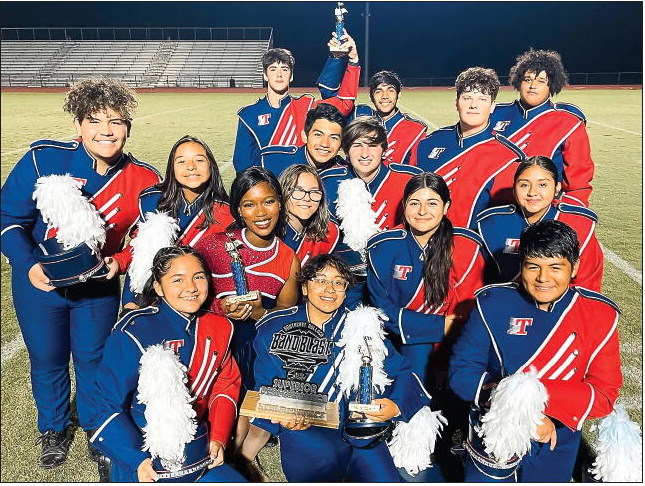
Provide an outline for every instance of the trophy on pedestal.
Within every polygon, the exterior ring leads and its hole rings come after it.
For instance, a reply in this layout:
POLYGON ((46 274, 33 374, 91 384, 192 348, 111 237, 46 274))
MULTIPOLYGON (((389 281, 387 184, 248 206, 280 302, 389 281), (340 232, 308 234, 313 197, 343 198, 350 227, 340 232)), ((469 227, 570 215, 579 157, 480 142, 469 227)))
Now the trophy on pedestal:
MULTIPOLYGON (((343 2, 337 2, 337 6, 334 10, 335 20, 335 28, 336 38, 340 44, 342 43, 341 38, 344 33, 344 14, 348 12, 344 7, 343 2)), ((335 47, 331 47, 330 52, 336 57, 341 57, 348 54, 349 50, 348 48, 342 48, 339 46, 335 47)))
POLYGON ((227 300, 229 303, 244 302, 258 299, 260 295, 258 290, 249 291, 244 266, 239 253, 238 249, 243 246, 242 242, 236 239, 231 239, 232 235, 227 233, 229 240, 225 244, 225 249, 231 258, 231 270, 235 285, 237 295, 228 297, 227 300))
POLYGON ((248 390, 240 410, 240 415, 277 420, 288 420, 298 417, 305 417, 308 424, 337 429, 339 425, 339 413, 337 403, 328 401, 328 394, 318 392, 318 384, 308 381, 308 378, 318 365, 328 363, 333 344, 331 340, 326 339, 324 332, 312 323, 303 321, 296 321, 286 325, 273 335, 268 353, 278 357, 284 364, 287 376, 274 378, 271 386, 261 386, 259 391, 248 390))
POLYGON ((362 351, 362 363, 359 369, 359 386, 357 392, 356 401, 350 402, 349 407, 350 414, 345 422, 343 433, 349 439, 360 442, 362 441, 371 442, 387 433, 393 424, 390 420, 377 422, 367 418, 366 413, 380 411, 380 404, 372 404, 373 398, 373 386, 372 379, 373 375, 372 358, 367 339, 365 339, 365 347, 362 351))

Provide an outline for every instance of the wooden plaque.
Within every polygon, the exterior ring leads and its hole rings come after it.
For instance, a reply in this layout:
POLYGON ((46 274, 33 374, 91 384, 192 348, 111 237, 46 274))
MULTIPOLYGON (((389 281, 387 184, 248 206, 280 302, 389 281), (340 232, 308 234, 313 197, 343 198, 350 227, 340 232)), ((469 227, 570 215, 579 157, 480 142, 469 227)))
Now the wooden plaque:
POLYGON ((261 404, 259 403, 260 395, 258 391, 248 390, 240 408, 240 414, 245 416, 277 420, 287 420, 292 418, 299 413, 308 416, 308 423, 315 426, 338 429, 339 427, 339 415, 337 403, 331 402, 326 402, 326 409, 325 418, 313 416, 316 413, 308 410, 295 410, 289 407, 290 411, 267 410, 263 410, 261 404))

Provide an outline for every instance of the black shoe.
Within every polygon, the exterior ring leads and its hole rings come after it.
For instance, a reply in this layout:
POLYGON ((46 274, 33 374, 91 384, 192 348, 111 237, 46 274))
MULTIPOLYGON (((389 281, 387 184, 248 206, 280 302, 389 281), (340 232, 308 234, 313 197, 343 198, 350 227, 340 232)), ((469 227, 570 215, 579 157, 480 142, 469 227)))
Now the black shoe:
POLYGON ((98 464, 99 482, 110 482, 110 476, 111 462, 109 458, 103 455, 99 455, 98 464))
POLYGON ((86 430, 85 433, 86 433, 88 452, 88 458, 94 462, 98 462, 101 455, 100 451, 95 448, 90 441, 91 437, 95 434, 95 430, 86 430))
POLYGON ((264 447, 271 448, 276 446, 279 444, 279 440, 277 436, 272 435, 268 440, 264 446, 264 447))
POLYGON ((36 440, 36 444, 42 443, 42 449, 40 457, 40 466, 45 469, 49 469, 57 467, 65 462, 73 438, 73 434, 69 426, 66 430, 60 431, 48 430, 36 440))

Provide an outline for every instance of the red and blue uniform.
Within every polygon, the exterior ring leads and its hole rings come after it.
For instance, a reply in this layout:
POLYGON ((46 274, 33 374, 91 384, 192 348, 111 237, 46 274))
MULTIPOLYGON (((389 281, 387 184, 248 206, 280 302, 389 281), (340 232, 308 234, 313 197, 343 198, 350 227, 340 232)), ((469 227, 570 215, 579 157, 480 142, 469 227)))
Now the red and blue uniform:
MULTIPOLYGON (((314 167, 314 163, 309 161, 305 146, 298 147, 294 146, 278 147, 274 149, 265 151, 261 159, 261 166, 269 170, 277 177, 288 167, 299 164, 314 167)), ((319 173, 330 168, 347 164, 341 156, 337 155, 320 168, 316 168, 317 172, 319 173)))
POLYGON ((301 134, 304 129, 307 112, 319 103, 323 102, 334 105, 344 115, 348 115, 352 110, 357 93, 360 74, 360 67, 349 62, 336 96, 322 101, 317 101, 311 93, 295 97, 288 94, 280 100, 279 107, 273 109, 266 96, 252 104, 242 108, 238 113, 239 120, 233 157, 233 165, 238 173, 248 167, 261 165, 261 158, 265 151, 272 151, 278 146, 303 146, 301 134))
MULTIPOLYGON (((201 238, 216 233, 224 231, 234 220, 227 202, 221 201, 213 201, 213 215, 215 223, 205 228, 202 227, 206 219, 203 206, 203 194, 195 199, 192 203, 188 203, 183 196, 178 208, 176 221, 180 229, 176 244, 194 247, 201 238)), ((158 186, 153 186, 143 190, 139 196, 139 222, 145 221, 146 212, 156 212, 163 193, 158 186)), ((122 297, 122 304, 135 301, 135 295, 130 289, 130 277, 126 275, 122 297)))
MULTIPOLYGON (((517 473, 519 481, 540 482, 566 482, 570 480, 578 450, 582 427, 586 419, 606 416, 611 412, 622 383, 618 334, 617 330, 619 311, 614 303, 601 294, 578 287, 570 288, 546 310, 540 309, 532 298, 514 282, 485 287, 476 294, 476 305, 454 347, 450 365, 450 386, 463 399, 481 406, 487 400, 484 385, 498 382, 502 378, 519 371, 526 372, 532 367, 537 368, 537 376, 546 389, 549 398, 544 413, 556 424, 557 444, 552 452, 549 443, 532 442, 531 450, 522 459, 517 473)), ((490 478, 480 473, 469 458, 466 465, 466 481, 489 481, 490 478)))
POLYGON ((462 135, 459 124, 436 130, 420 141, 410 160, 410 165, 415 165, 425 171, 434 172, 443 177, 450 190, 452 201, 447 214, 454 226, 476 229, 476 215, 491 206, 509 203, 513 201, 512 191, 514 174, 517 167, 517 160, 526 157, 518 147, 490 129, 490 125, 478 133, 467 136, 462 135))
POLYGON ((103 257, 110 256, 118 262, 121 274, 126 271, 130 256, 128 251, 123 249, 125 240, 138 217, 138 194, 145 188, 159 182, 160 176, 154 168, 125 154, 103 175, 97 173, 95 161, 79 140, 68 142, 41 140, 31 144, 30 150, 13 168, 2 188, 2 250, 12 267, 12 295, 18 321, 30 357, 32 389, 38 412, 38 427, 41 433, 48 430, 63 431, 70 423, 70 396, 71 388, 69 370, 70 351, 73 358, 76 380, 76 404, 81 427, 87 430, 93 413, 90 399, 97 366, 101 356, 104 343, 117 317, 119 302, 119 279, 92 280, 47 292, 36 289, 28 279, 28 272, 35 263, 40 246, 46 239, 55 237, 56 228, 49 228, 32 198, 37 179, 43 176, 68 174, 82 182, 81 192, 97 210, 107 225, 106 241, 101 251, 103 257))
MULTIPOLYGON (((520 208, 515 205, 488 208, 478 216, 478 229, 487 252, 492 258, 487 261, 490 265, 486 277, 492 281, 488 283, 515 281, 520 272, 519 241, 522 231, 529 225, 520 208)), ((572 279, 571 284, 597 291, 601 290, 604 262, 603 252, 596 238, 594 231, 597 220, 596 214, 589 209, 581 206, 560 203, 550 207, 540 220, 559 220, 573 228, 576 232, 580 246, 580 253, 579 268, 576 277, 572 279)))
POLYGON ((283 241, 297 254, 302 266, 312 257, 322 254, 329 254, 333 252, 340 239, 340 230, 337 224, 330 220, 328 224, 328 231, 326 239, 314 241, 307 235, 303 233, 299 233, 289 224, 287 224, 286 233, 283 241))
MULTIPOLYGON (((384 442, 378 442, 374 447, 362 448, 354 447, 344 440, 341 430, 314 426, 302 431, 292 431, 268 420, 255 418, 252 423, 280 438, 281 460, 283 470, 288 482, 335 482, 342 481, 375 482, 399 482, 400 478, 389 451, 384 442)), ((344 357, 345 350, 337 345, 344 327, 347 309, 340 307, 324 324, 322 329, 326 339, 332 341, 331 351, 326 361, 317 363, 309 375, 307 381, 318 385, 318 392, 328 395, 329 401, 338 403, 341 427, 349 413, 348 403, 356 398, 353 392, 348 397, 343 393, 338 382, 338 368, 344 357)), ((290 324, 309 320, 305 305, 273 312, 258 322, 258 330, 254 345, 257 357, 255 367, 256 390, 260 386, 271 386, 273 379, 285 377, 284 362, 276 355, 269 352, 274 335, 290 324)), ((408 422, 423 406, 429 405, 430 398, 412 372, 408 361, 401 357, 386 339, 387 352, 383 369, 393 383, 386 386, 382 394, 375 394, 375 398, 388 398, 397 404, 401 413, 392 420, 408 422)))
MULTIPOLYGON (((187 367, 187 384, 191 397, 199 434, 208 432, 208 439, 227 444, 236 418, 240 386, 240 374, 237 366, 228 349, 234 329, 232 323, 224 317, 205 311, 189 318, 175 310, 162 299, 160 304, 129 312, 116 324, 112 333, 107 340, 96 383, 95 400, 97 411, 95 426, 97 430, 91 440, 93 445, 111 459, 111 481, 137 482, 137 468, 151 453, 143 451, 146 406, 136 399, 139 382, 140 359, 147 348, 162 343, 177 354, 181 363, 187 367)), ((243 481, 242 477, 230 466, 223 464, 205 472, 200 481, 243 481)), ((186 457, 186 464, 202 458, 186 457)))
POLYGON ((524 108, 519 100, 508 103, 498 103, 490 118, 494 130, 502 134, 521 148, 528 157, 540 155, 548 157, 555 163, 564 193, 579 204, 588 206, 592 188, 591 183, 595 169, 591 154, 590 142, 586 129, 586 118, 580 109, 574 105, 566 103, 556 103, 549 99, 540 105, 529 109, 524 108))
POLYGON ((482 241, 474 231, 463 228, 453 228, 454 242, 447 295, 441 307, 430 308, 426 301, 424 277, 425 248, 418 243, 411 232, 401 228, 379 233, 370 239, 367 247, 369 263, 367 277, 367 283, 372 304, 385 312, 389 319, 384 324, 389 333, 393 334, 402 354, 411 360, 413 370, 422 380, 425 385, 430 385, 429 365, 434 343, 440 343, 444 336, 445 315, 456 314, 467 317, 474 304, 474 294, 483 284, 484 259, 481 251, 482 241))
MULTIPOLYGON (((261 293, 262 305, 265 309, 271 309, 275 307, 278 295, 290 276, 294 258, 298 258, 293 250, 277 237, 269 247, 261 248, 253 246, 245 237, 246 229, 238 229, 233 231, 214 234, 200 240, 195 248, 205 259, 209 267, 214 296, 211 308, 215 313, 223 314, 219 304, 219 299, 237 294, 231 268, 231 258, 225 249, 225 243, 233 238, 241 241, 244 245, 238 250, 245 269, 249 291, 257 290, 261 293)), ((256 333, 255 321, 249 319, 244 321, 234 320, 235 330, 232 346, 233 354, 240 367, 244 390, 253 389, 253 363, 255 358, 252 343, 256 333)))

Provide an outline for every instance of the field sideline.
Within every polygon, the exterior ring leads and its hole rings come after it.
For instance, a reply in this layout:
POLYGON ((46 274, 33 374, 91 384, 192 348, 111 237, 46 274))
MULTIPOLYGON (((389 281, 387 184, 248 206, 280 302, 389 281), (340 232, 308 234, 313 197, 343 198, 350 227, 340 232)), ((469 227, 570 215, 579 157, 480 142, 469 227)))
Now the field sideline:
MULTIPOLYGON (((634 420, 642 424, 642 174, 642 89, 573 89, 569 87, 555 100, 574 103, 586 113, 596 170, 590 207, 600 216, 595 232, 605 251, 604 293, 618 304, 622 311, 619 329, 625 383, 620 398, 634 420)), ((0 481, 49 482, 94 481, 98 479, 95 466, 87 459, 84 434, 78 433, 67 462, 55 470, 45 471, 38 468, 37 461, 40 447, 32 444, 37 436, 35 407, 31 395, 27 354, 22 343, 11 299, 10 268, 2 257, 1 268, 1 337, 2 350, 1 383, 1 444, 0 481)), ((262 96, 257 93, 139 93, 139 105, 126 151, 164 171, 168 152, 173 143, 185 134, 197 135, 208 143, 216 156, 225 184, 229 188, 234 175, 231 159, 237 123, 236 110, 262 96)), ((0 165, 2 183, 32 141, 41 138, 68 140, 75 136, 74 124, 61 109, 65 93, 19 93, 3 91, 0 96, 2 129, 0 143, 0 165)), ((454 92, 447 89, 424 90, 412 88, 404 92, 399 104, 403 110, 426 122, 431 129, 455 122, 454 92)), ((261 455, 273 481, 283 480, 276 449, 264 449, 261 455)), ((516 96, 512 90, 502 90, 497 101, 510 101, 516 96)), ((361 92, 358 102, 368 102, 367 94, 361 92)))

